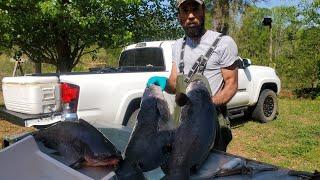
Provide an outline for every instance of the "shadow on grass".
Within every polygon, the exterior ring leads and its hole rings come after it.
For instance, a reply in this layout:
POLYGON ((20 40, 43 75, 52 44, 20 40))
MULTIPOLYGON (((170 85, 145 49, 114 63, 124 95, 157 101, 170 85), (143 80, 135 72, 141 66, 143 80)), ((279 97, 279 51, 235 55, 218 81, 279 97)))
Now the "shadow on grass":
POLYGON ((231 127, 232 129, 236 129, 244 126, 246 123, 251 122, 258 122, 253 120, 251 120, 253 119, 248 116, 244 116, 242 117, 241 117, 233 119, 230 120, 231 127))

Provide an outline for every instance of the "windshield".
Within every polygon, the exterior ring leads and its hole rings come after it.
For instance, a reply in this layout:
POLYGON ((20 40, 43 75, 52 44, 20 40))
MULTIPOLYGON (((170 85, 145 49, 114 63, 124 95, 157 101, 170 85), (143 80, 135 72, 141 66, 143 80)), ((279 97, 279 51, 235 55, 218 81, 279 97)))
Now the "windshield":
POLYGON ((158 47, 154 47, 150 48, 139 48, 123 51, 120 57, 119 64, 120 67, 130 66, 139 67, 165 67, 164 62, 163 54, 162 52, 162 48, 158 47))

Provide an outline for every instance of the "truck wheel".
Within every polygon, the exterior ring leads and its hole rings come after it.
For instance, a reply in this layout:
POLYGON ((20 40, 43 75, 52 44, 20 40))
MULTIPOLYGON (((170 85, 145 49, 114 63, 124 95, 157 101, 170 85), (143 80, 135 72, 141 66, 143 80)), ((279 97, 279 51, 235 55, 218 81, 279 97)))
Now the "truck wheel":
POLYGON ((266 89, 262 91, 260 95, 257 103, 252 113, 252 118, 261 122, 262 123, 266 123, 275 119, 277 114, 278 108, 277 96, 276 96, 275 92, 269 89, 266 89))
POLYGON ((129 119, 126 126, 132 128, 133 128, 137 120, 137 118, 140 108, 137 109, 133 112, 129 118, 129 119))

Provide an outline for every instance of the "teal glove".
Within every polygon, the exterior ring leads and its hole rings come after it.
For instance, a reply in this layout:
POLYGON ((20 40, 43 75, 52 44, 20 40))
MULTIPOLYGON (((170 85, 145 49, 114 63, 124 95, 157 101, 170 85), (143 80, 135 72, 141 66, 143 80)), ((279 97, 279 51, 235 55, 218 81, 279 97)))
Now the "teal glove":
POLYGON ((159 76, 154 76, 150 78, 147 83, 147 87, 149 87, 154 84, 155 85, 157 85, 161 87, 162 91, 166 88, 166 86, 168 78, 159 76))

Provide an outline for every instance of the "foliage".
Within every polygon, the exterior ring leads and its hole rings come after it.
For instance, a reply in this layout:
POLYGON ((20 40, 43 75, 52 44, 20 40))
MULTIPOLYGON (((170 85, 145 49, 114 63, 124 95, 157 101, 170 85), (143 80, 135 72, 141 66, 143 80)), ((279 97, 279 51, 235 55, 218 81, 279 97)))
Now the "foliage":
POLYGON ((301 16, 305 17, 304 18, 304 24, 306 24, 308 26, 315 26, 319 27, 320 23, 320 19, 319 15, 320 11, 320 0, 301 0, 300 7, 301 11, 300 12, 301 16))
POLYGON ((176 17, 177 13, 177 10, 175 5, 176 1, 174 0, 156 0, 152 1, 148 0, 142 0, 141 4, 135 12, 130 16, 134 16, 134 21, 131 21, 130 28, 130 32, 132 32, 132 41, 135 42, 147 41, 156 40, 175 39, 178 37, 182 36, 183 32, 179 25, 178 21, 176 17))
POLYGON ((59 72, 69 71, 79 62, 80 58, 86 54, 91 54, 95 59, 97 51, 100 47, 118 47, 133 42, 148 40, 156 40, 176 37, 181 31, 177 26, 174 10, 175 11, 174 0, 159 0, 155 1, 143 0, 115 0, 111 1, 103 0, 84 1, 78 0, 71 1, 67 0, 38 0, 34 1, 26 0, 2 0, 0 4, 0 47, 5 47, 10 48, 14 47, 26 54, 32 61, 56 65, 59 72), (95 49, 89 48, 93 45, 98 45, 95 49))
POLYGON ((303 29, 299 31, 299 40, 297 41, 297 45, 298 51, 295 52, 295 60, 294 65, 295 63, 296 70, 294 74, 288 74, 292 77, 297 77, 301 80, 300 81, 304 82, 304 87, 309 87, 313 88, 317 87, 318 84, 320 80, 319 72, 320 56, 319 50, 320 48, 320 38, 319 36, 320 32, 320 28, 314 27, 311 28, 303 29))
POLYGON ((238 44, 239 52, 240 56, 252 59, 254 64, 265 65, 275 67, 282 81, 282 87, 285 88, 295 89, 304 88, 314 88, 319 86, 320 75, 319 68, 320 62, 319 58, 320 40, 318 34, 320 33, 320 29, 316 19, 320 19, 320 12, 316 7, 316 1, 311 2, 303 1, 299 7, 277 7, 270 9, 264 9, 253 7, 246 7, 244 12, 241 17, 235 25, 235 28, 230 32, 238 44), (267 27, 262 25, 262 21, 265 16, 268 16, 272 18, 272 30, 267 27), (270 36, 272 36, 272 63, 269 59, 270 36), (314 7, 308 9, 304 7, 314 7))
POLYGON ((261 24, 262 20, 267 9, 259 9, 251 7, 246 8, 246 12, 242 18, 242 24, 239 28, 237 33, 235 36, 236 41, 238 45, 239 53, 242 57, 244 57, 252 59, 254 63, 264 65, 268 65, 268 60, 269 54, 268 56, 269 34, 269 29, 261 24))
MULTIPOLYGON (((243 13, 245 8, 254 5, 254 3, 261 1, 269 1, 267 0, 213 0, 210 2, 212 2, 209 8, 212 9, 213 19, 212 18, 213 29, 216 31, 221 32, 225 34, 229 34, 230 27, 232 27, 232 26, 236 20, 236 16, 243 13)), ((207 2, 206 0, 206 4, 208 4, 207 2)))
MULTIPOLYGON (((320 78, 319 74, 320 56, 319 52, 320 44, 319 40, 320 27, 312 19, 320 19, 319 10, 317 14, 311 13, 312 17, 308 15, 308 11, 314 12, 314 9, 310 8, 309 9, 293 7, 282 7, 280 8, 274 8, 273 13, 276 20, 274 24, 275 34, 273 36, 275 40, 274 49, 274 58, 277 62, 278 71, 285 81, 290 82, 290 88, 314 88, 318 86, 320 78)), ((310 7, 310 1, 302 1, 299 7, 310 7)), ((311 5, 315 3, 315 0, 311 5)))
POLYGON ((301 28, 297 31, 296 46, 297 48, 295 52, 295 56, 296 74, 289 74, 290 78, 291 77, 299 78, 299 80, 304 83, 298 88, 314 88, 319 87, 320 79, 320 55, 319 51, 320 47, 320 36, 319 38, 320 30, 320 1, 316 0, 310 1, 302 0, 299 6, 297 19, 300 19, 301 23, 301 28))
POLYGON ((252 59, 254 64, 265 65, 275 67, 280 76, 285 88, 310 88, 318 86, 320 80, 319 71, 320 67, 319 56, 319 35, 320 7, 320 0, 302 0, 298 7, 277 7, 270 9, 264 9, 255 7, 252 2, 246 1, 212 1, 216 6, 211 7, 214 15, 213 21, 220 21, 220 23, 214 23, 214 26, 223 25, 215 30, 222 31, 224 25, 228 29, 228 33, 235 39, 238 45, 240 56, 252 59), (272 17, 272 29, 262 25, 262 19, 267 16, 272 17), (272 46, 272 51, 271 62, 269 50, 272 46), (224 15, 222 11, 228 12, 224 15), (272 37, 272 44, 269 38, 272 37), (214 9, 219 7, 220 2, 220 9, 214 9), (226 3, 223 7, 221 4, 226 3))
POLYGON ((320 87, 316 87, 318 88, 300 88, 295 90, 294 92, 297 98, 303 98, 316 99, 320 99, 320 87))
POLYGON ((123 40, 122 35, 127 33, 123 27, 130 21, 127 17, 130 13, 128 3, 138 3, 133 1, 131 2, 123 0, 113 1, 98 1, 100 0, 89 1, 73 0, 75 1, 61 0, 17 0, 13 1, 9 0, 4 0, 0 2, 1 22, 0 21, 1 31, 0 38, 3 46, 12 47, 15 45, 34 62, 42 62, 52 64, 57 66, 57 70, 62 72, 71 70, 77 63, 84 54, 96 52, 95 50, 87 51, 85 49, 98 41, 102 44, 109 45, 115 45, 123 40))

